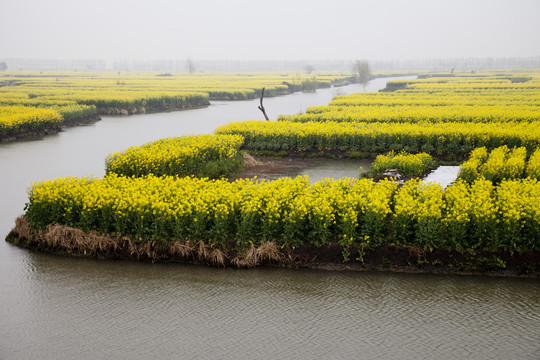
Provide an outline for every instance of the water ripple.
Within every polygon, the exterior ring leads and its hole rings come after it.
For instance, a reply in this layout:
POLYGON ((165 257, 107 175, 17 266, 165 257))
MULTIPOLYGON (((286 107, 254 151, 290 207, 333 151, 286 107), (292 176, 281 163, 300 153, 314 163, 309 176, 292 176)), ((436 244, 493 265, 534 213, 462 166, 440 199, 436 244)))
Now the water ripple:
POLYGON ((537 281, 436 276, 260 269, 245 271, 165 264, 154 265, 37 256, 27 274, 27 298, 20 303, 9 323, 12 343, 7 345, 3 339, 0 350, 11 358, 65 358, 93 359, 106 357, 135 359, 180 357, 185 359, 248 358, 275 359, 356 358, 415 359, 486 358, 537 358, 540 340, 537 330, 540 326, 540 292, 537 281))

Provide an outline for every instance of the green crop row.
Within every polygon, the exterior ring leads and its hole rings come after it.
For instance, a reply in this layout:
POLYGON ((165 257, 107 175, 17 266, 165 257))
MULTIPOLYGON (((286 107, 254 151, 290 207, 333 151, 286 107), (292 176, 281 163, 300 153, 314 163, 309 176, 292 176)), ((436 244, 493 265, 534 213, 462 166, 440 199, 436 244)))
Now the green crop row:
POLYGON ((494 149, 489 154, 485 147, 478 148, 472 151, 469 160, 463 163, 460 170, 458 177, 470 183, 482 177, 497 183, 506 179, 517 179, 529 177, 540 179, 540 150, 538 147, 528 161, 526 161, 527 155, 527 150, 523 147, 510 149, 505 145, 494 149))
POLYGON ((241 157, 239 150, 243 142, 243 137, 236 135, 195 135, 162 139, 139 146, 132 147, 122 152, 109 154, 106 160, 106 174, 114 173, 125 176, 140 176, 152 174, 158 176, 168 175, 175 176, 187 176, 192 175, 199 176, 216 177, 227 174, 241 165, 241 157))
POLYGON ((328 150, 359 151, 381 153, 392 151, 405 151, 411 153, 427 152, 435 155, 452 156, 465 156, 475 148, 484 146, 490 150, 503 145, 511 147, 525 147, 531 154, 540 144, 540 122, 522 123, 505 122, 495 125, 488 123, 398 123, 377 123, 355 122, 350 123, 328 122, 310 122, 302 123, 282 121, 274 122, 247 121, 232 123, 215 129, 217 134, 238 134, 245 138, 244 148, 255 150, 282 150, 295 151, 328 150))
POLYGON ((0 138, 3 137, 12 136, 27 131, 34 131, 54 127, 59 127, 62 122, 62 116, 58 111, 51 109, 45 109, 32 107, 18 106, 4 106, 0 108, 0 138))
POLYGON ((393 151, 389 152, 390 153, 378 155, 372 165, 369 173, 378 174, 390 169, 397 169, 400 174, 408 176, 419 176, 427 170, 432 169, 435 165, 435 161, 428 153, 410 154, 404 152, 396 153, 393 151))
POLYGON ((210 181, 206 179, 146 176, 138 178, 121 177, 113 174, 102 179, 80 178, 66 178, 32 184, 26 215, 33 227, 43 227, 49 224, 60 224, 122 236, 127 236, 136 241, 208 241, 211 245, 226 250, 245 250, 251 242, 274 241, 280 246, 292 248, 307 244, 319 246, 337 242, 343 247, 345 257, 352 249, 363 249, 392 243, 407 245, 454 250, 475 249, 517 251, 540 250, 540 182, 532 179, 502 181, 498 188, 488 180, 479 180, 470 185, 460 181, 444 190, 439 185, 410 181, 398 190, 394 182, 384 181, 376 184, 369 180, 327 180, 310 185, 306 177, 284 178, 274 181, 239 180, 231 183, 225 180, 210 181))

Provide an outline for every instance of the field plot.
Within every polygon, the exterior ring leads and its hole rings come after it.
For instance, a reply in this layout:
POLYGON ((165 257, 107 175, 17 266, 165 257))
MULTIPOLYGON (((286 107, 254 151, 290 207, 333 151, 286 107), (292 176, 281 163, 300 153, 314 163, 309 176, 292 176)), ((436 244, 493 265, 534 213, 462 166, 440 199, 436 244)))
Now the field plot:
POLYGON ((67 178, 32 184, 26 217, 19 219, 12 236, 28 246, 71 253, 154 260, 179 260, 248 267, 264 262, 315 264, 316 260, 346 264, 384 266, 390 257, 393 265, 452 269, 462 271, 504 270, 509 264, 514 274, 537 273, 540 247, 540 184, 538 180, 538 151, 540 140, 539 73, 511 74, 449 74, 412 82, 401 90, 376 94, 359 94, 335 98, 329 106, 312 108, 305 114, 281 117, 278 122, 248 121, 234 123, 218 128, 215 136, 165 140, 109 156, 108 173, 104 178, 67 178), (311 184, 303 177, 264 181, 245 179, 233 181, 196 178, 200 163, 239 158, 239 151, 280 151, 292 156, 312 153, 333 155, 348 152, 386 154, 377 158, 416 174, 433 167, 433 157, 453 160, 469 158, 458 181, 444 189, 437 185, 411 180, 400 186, 391 180, 350 179, 326 180, 311 184), (78 233, 80 229, 96 238, 97 245, 78 233), (126 165, 123 171, 110 170, 123 161, 126 165))
POLYGON ((261 149, 284 150, 295 152, 308 151, 360 151, 380 153, 389 151, 426 152, 442 157, 459 158, 467 155, 475 148, 484 146, 490 149, 505 145, 509 147, 524 146, 530 154, 540 145, 540 73, 529 73, 519 77, 527 82, 511 82, 517 77, 511 74, 485 74, 481 76, 457 76, 453 74, 427 79, 405 81, 406 89, 396 91, 353 95, 336 97, 329 105, 309 108, 304 115, 282 115, 279 123, 245 122, 234 123, 217 129, 217 133, 238 134, 246 136, 246 148, 257 150, 261 149))
POLYGON ((94 121, 101 115, 121 115, 195 108, 209 105, 209 100, 243 100, 257 98, 265 87, 265 96, 283 95, 302 90, 307 86, 311 88, 330 87, 333 82, 347 81, 347 76, 336 74, 324 74, 314 75, 282 73, 228 74, 194 74, 122 73, 88 73, 82 72, 60 73, 23 73, 12 71, 0 77, 0 140, 11 140, 28 135, 32 132, 37 135, 56 130, 49 123, 34 115, 34 108, 53 110, 60 114, 61 121, 54 125, 66 125, 94 121), (7 108, 14 106, 24 106, 26 110, 20 110, 16 120, 3 114, 13 112, 7 108))

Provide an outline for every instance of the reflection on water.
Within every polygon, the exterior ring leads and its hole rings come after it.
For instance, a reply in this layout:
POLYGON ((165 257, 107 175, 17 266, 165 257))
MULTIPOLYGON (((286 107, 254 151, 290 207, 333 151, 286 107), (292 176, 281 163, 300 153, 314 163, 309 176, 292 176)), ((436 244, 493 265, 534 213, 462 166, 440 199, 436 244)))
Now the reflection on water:
POLYGON ((326 178, 330 179, 351 178, 359 178, 361 174, 366 173, 371 167, 372 159, 364 159, 362 160, 323 160, 316 162, 308 168, 301 170, 297 175, 307 175, 312 183, 319 181, 326 178))
POLYGON ((456 180, 459 172, 460 166, 439 166, 439 167, 426 176, 423 181, 427 183, 432 182, 438 183, 443 188, 449 186, 452 182, 456 180))
POLYGON ((287 177, 294 178, 298 176, 308 176, 311 184, 324 179, 359 178, 361 174, 367 172, 371 167, 371 160, 342 160, 320 159, 286 158, 259 158, 258 164, 247 168, 240 174, 232 179, 243 178, 252 178, 256 176, 258 179, 271 180, 276 180, 283 177, 287 177))

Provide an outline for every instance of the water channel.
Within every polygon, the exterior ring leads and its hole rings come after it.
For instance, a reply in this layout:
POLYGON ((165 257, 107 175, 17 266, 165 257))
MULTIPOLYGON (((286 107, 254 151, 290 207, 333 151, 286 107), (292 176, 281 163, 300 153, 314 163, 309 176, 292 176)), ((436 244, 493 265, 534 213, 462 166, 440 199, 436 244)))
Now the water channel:
MULTIPOLYGON (((194 359, 312 359, 317 358, 340 359, 373 358, 396 359, 469 358, 480 359, 540 359, 540 283, 533 279, 503 279, 495 278, 317 271, 264 268, 246 271, 171 264, 152 264, 69 258, 25 251, 0 240, 0 359, 153 359, 171 358, 194 359)), ((256 100, 237 102, 216 102, 207 108, 179 112, 104 118, 95 124, 67 129, 61 133, 38 140, 0 145, 1 190, 0 207, 0 237, 6 236, 27 200, 26 187, 32 182, 68 176, 103 175, 106 154, 163 137, 212 132, 218 126, 233 121, 262 118, 256 100)), ((327 104, 334 95, 365 91, 360 85, 320 90, 312 94, 300 94, 265 99, 265 107, 273 119, 280 113, 297 113, 309 106, 327 104)), ((344 163, 327 174, 331 177, 350 176, 348 172, 357 171, 357 164, 344 163)), ((377 91, 389 79, 377 79, 370 82, 366 91, 377 91)), ((328 171, 322 161, 319 173, 328 171)))

